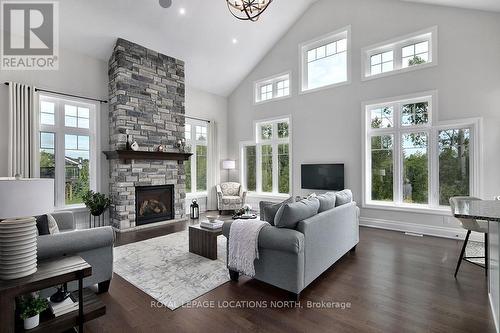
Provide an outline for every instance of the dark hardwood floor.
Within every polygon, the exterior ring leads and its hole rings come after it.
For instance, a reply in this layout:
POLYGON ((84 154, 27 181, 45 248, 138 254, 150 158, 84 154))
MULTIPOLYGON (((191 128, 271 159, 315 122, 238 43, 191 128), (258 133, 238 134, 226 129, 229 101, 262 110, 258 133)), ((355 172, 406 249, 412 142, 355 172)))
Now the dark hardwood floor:
MULTIPOLYGON (((452 278, 462 242, 432 237, 414 237, 395 232, 366 228, 360 228, 360 240, 356 252, 345 256, 302 292, 300 307, 282 308, 271 307, 271 301, 290 301, 290 296, 286 292, 255 280, 241 277, 239 283, 229 282, 198 298, 196 304, 203 302, 213 302, 214 308, 180 308, 174 311, 164 308, 152 307, 152 298, 115 273, 109 293, 98 295, 107 306, 107 314, 85 325, 86 332, 494 332, 494 325, 489 306, 487 292, 487 281, 483 270, 471 264, 463 263, 457 279, 452 278), (350 302, 350 308, 311 308, 309 302, 350 302), (268 308, 245 308, 245 301, 267 301, 268 308), (227 308, 228 301, 234 301, 240 308, 227 308)), ((186 223, 158 228, 121 234, 117 238, 117 246, 186 229, 186 223)))

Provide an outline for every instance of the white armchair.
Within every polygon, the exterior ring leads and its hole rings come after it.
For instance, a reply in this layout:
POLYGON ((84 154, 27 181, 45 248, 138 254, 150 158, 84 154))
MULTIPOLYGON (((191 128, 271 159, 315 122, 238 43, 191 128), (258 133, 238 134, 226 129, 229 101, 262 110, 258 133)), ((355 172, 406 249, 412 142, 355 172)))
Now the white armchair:
POLYGON ((234 182, 228 182, 217 185, 217 200, 219 213, 225 210, 234 210, 241 209, 245 203, 246 195, 246 191, 243 190, 241 184, 234 182))

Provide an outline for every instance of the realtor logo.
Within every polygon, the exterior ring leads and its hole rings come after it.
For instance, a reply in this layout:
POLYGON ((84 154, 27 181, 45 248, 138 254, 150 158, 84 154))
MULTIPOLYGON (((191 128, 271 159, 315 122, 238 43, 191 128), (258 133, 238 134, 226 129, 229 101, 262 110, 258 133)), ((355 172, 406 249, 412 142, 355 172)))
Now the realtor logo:
POLYGON ((1 61, 0 68, 3 70, 58 70, 58 2, 52 1, 1 1, 2 38, 1 45, 1 61))

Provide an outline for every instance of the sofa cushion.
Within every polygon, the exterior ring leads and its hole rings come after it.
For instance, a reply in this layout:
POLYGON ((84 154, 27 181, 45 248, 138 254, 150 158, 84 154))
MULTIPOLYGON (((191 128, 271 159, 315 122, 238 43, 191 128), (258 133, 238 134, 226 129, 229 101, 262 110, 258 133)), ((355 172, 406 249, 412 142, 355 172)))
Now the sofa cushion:
POLYGON ((223 194, 223 196, 239 196, 240 186, 240 184, 235 182, 228 182, 220 184, 221 190, 223 194))
POLYGON ((336 197, 335 207, 336 206, 338 206, 349 203, 353 201, 353 196, 351 190, 347 189, 335 193, 336 197))
POLYGON ((242 198, 238 196, 223 196, 222 201, 223 204, 238 204, 242 202, 242 198))
POLYGON ((50 234, 55 234, 60 232, 59 229, 58 225, 54 217, 50 214, 46 214, 47 217, 49 230, 50 234))
POLYGON ((50 233, 49 228, 48 219, 47 215, 41 215, 35 217, 36 221, 37 231, 38 231, 38 235, 49 235, 50 233))
POLYGON ((293 197, 291 197, 280 203, 277 203, 262 201, 259 203, 261 210, 261 220, 265 221, 271 224, 272 225, 274 225, 274 219, 277 212, 282 205, 289 203, 293 203, 294 201, 293 197))
POLYGON ((327 192, 316 197, 319 201, 320 204, 318 212, 319 213, 329 210, 335 207, 336 200, 336 196, 335 193, 331 192, 327 192))
POLYGON ((294 229, 299 221, 306 219, 315 215, 318 213, 319 205, 319 200, 315 198, 311 199, 305 199, 298 202, 285 204, 280 207, 277 212, 275 216, 274 225, 279 228, 285 228, 294 229))

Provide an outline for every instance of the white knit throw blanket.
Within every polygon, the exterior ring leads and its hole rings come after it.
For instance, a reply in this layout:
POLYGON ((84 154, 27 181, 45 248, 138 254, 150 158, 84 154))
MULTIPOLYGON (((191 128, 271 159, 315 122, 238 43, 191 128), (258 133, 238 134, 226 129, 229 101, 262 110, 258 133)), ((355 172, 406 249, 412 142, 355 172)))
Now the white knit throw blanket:
POLYGON ((260 230, 265 226, 269 225, 268 222, 257 220, 235 220, 231 226, 229 236, 229 242, 228 265, 230 269, 251 277, 255 276, 254 260, 259 258, 258 247, 258 238, 260 230))

